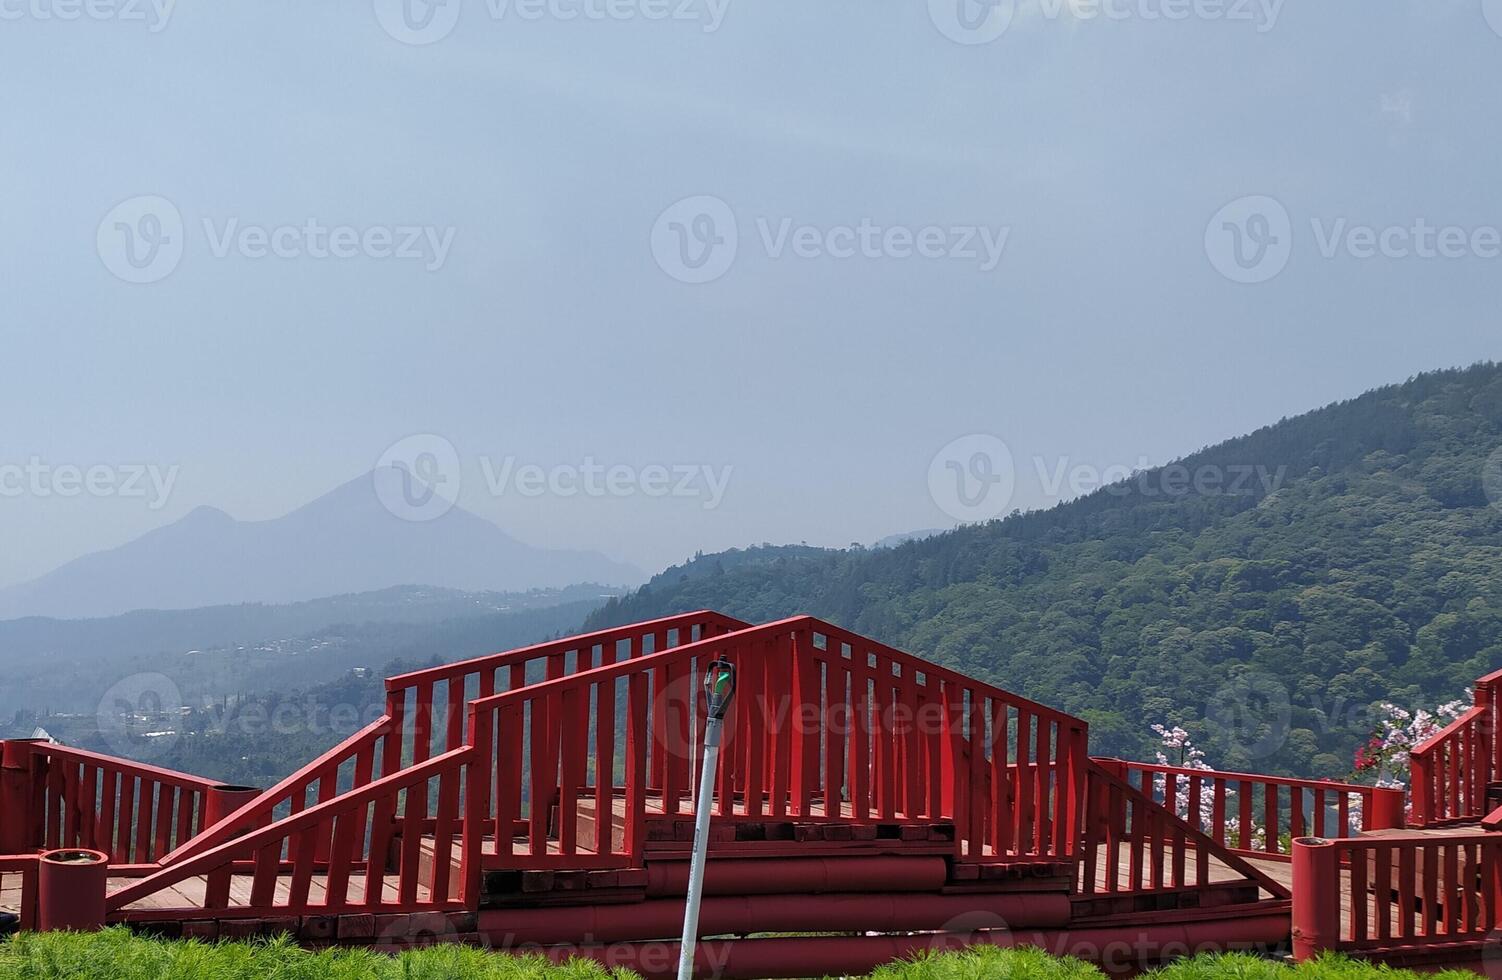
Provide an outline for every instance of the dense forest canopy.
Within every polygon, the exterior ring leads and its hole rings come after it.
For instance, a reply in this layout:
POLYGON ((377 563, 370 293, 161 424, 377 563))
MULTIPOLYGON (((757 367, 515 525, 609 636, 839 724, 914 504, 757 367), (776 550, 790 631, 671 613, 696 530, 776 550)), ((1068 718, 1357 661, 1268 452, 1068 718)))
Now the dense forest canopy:
POLYGON ((1095 752, 1152 758, 1154 722, 1188 728, 1216 767, 1330 776, 1349 773, 1354 749, 1371 731, 1373 706, 1385 700, 1419 707, 1459 697, 1475 678, 1502 665, 1502 367, 1487 364, 1431 374, 1270 426, 1065 504, 882 550, 764 547, 696 557, 592 615, 586 626, 595 628, 705 607, 757 621, 808 612, 1088 718, 1095 752), (1221 480, 1185 480, 1185 474, 1221 473, 1221 480))

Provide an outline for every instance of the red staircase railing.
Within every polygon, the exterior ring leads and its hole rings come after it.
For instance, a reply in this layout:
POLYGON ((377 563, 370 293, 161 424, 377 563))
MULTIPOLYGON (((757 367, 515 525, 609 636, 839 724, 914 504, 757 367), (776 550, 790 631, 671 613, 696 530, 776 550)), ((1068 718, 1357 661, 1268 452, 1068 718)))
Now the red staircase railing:
POLYGON ((393 909, 405 912, 470 908, 478 895, 463 890, 463 877, 451 874, 460 830, 459 788, 474 750, 465 746, 408 767, 192 857, 186 858, 111 893, 106 907, 133 919, 180 916, 181 910, 128 909, 131 904, 202 875, 203 899, 195 908, 234 911, 241 917, 393 909), (426 818, 418 790, 432 784, 439 804, 433 825, 431 852, 408 846, 393 849, 389 835, 392 813, 405 812, 409 827, 426 818))
POLYGON ((1082 852, 1077 881, 1077 893, 1084 896, 1140 895, 1173 890, 1197 890, 1253 885, 1275 898, 1290 898, 1289 890, 1245 859, 1241 853, 1198 829, 1118 774, 1123 765, 1110 759, 1090 762, 1082 832, 1082 852))
POLYGON ((306 807, 331 801, 339 795, 466 744, 466 705, 468 701, 591 668, 602 657, 637 657, 706 636, 742 628, 747 624, 714 612, 702 611, 587 634, 426 669, 386 679, 386 710, 381 718, 268 790, 168 856, 164 863, 170 864, 202 853, 231 839, 246 828, 263 827, 282 816, 301 812, 306 807))
POLYGON ((1294 845, 1293 931, 1295 956, 1303 961, 1329 950, 1371 954, 1427 947, 1432 950, 1457 952, 1457 947, 1495 945, 1494 931, 1502 921, 1502 835, 1479 833, 1445 837, 1411 835, 1340 840, 1300 839, 1294 845))
POLYGON ((1478 821, 1493 808, 1487 805, 1487 785, 1502 775, 1502 727, 1497 714, 1502 707, 1502 670, 1482 678, 1475 685, 1473 706, 1438 734, 1413 750, 1410 755, 1412 807, 1411 821, 1417 826, 1478 821))
POLYGON ((1402 791, 1326 780, 1309 780, 1111 760, 1106 764, 1161 805, 1169 808, 1194 828, 1209 835, 1217 845, 1258 858, 1290 859, 1292 839, 1309 835, 1337 838, 1352 837, 1361 832, 1404 827, 1404 795, 1402 791))
POLYGON ((486 867, 520 868, 640 866, 648 815, 670 817, 690 814, 705 712, 701 671, 716 658, 738 665, 740 677, 712 810, 726 821, 824 820, 855 824, 907 821, 954 824, 956 855, 971 860, 1073 854, 1086 755, 1086 725, 1075 719, 806 616, 699 641, 640 661, 624 661, 474 701, 470 729, 482 786, 493 787, 493 799, 471 796, 469 827, 484 824, 496 848, 481 859, 486 867), (519 749, 526 766, 505 764, 519 749))
POLYGON ((6 742, 12 790, 20 799, 6 801, 8 812, 1 820, 25 822, 7 834, 7 847, 17 853, 42 849, 87 848, 109 853, 112 863, 124 865, 151 863, 204 828, 208 794, 216 788, 214 781, 65 746, 39 741, 6 742))

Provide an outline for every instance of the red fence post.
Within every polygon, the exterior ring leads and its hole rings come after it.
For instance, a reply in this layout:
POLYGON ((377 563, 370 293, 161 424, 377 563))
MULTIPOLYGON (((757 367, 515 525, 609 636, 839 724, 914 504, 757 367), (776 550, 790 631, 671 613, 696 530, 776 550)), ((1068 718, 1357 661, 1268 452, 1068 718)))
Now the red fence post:
POLYGON ((66 849, 46 852, 41 856, 38 875, 37 926, 39 931, 69 930, 78 931, 92 931, 102 928, 105 922, 108 869, 108 856, 102 852, 84 849, 66 849))
POLYGON ((0 854, 22 854, 33 851, 35 847, 30 840, 33 812, 32 746, 37 740, 26 739, 0 741, 0 854))
MULTIPOLYGON (((220 784, 212 787, 205 791, 200 833, 213 826, 243 806, 259 798, 262 794, 261 790, 250 787, 220 784)), ((244 825, 229 828, 225 840, 240 836, 253 828, 254 819, 245 821, 244 825)))
POLYGON ((1336 948, 1340 939, 1340 908, 1339 893, 1340 881, 1337 850, 1333 842, 1325 839, 1304 837, 1293 840, 1292 869, 1292 936, 1295 961, 1302 962, 1315 958, 1322 952, 1336 948))
POLYGON ((1406 800, 1404 791, 1400 789, 1379 787, 1373 790, 1371 812, 1367 817, 1367 830, 1404 829, 1406 825, 1406 816, 1405 812, 1406 800))
POLYGON ((1433 816, 1432 788, 1433 784, 1432 753, 1427 752, 1422 754, 1415 752, 1410 757, 1410 790, 1412 801, 1412 824, 1416 827, 1422 828, 1430 822, 1433 816))

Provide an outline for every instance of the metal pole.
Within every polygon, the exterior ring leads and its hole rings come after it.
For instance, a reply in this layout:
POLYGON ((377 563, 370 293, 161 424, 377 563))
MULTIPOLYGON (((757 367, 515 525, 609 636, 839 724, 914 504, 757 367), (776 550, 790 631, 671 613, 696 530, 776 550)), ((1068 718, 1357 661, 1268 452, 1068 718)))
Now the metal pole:
POLYGON ((718 660, 711 664, 705 674, 706 704, 708 712, 706 723, 702 771, 695 803, 696 814, 694 847, 691 861, 677 980, 692 980, 713 799, 724 720, 735 685, 734 665, 718 660))

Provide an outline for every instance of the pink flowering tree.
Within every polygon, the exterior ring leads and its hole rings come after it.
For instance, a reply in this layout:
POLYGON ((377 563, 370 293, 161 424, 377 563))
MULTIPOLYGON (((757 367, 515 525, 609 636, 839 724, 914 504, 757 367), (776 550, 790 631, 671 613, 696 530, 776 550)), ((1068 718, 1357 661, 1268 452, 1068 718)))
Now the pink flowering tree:
POLYGON ((1354 762, 1356 774, 1374 777, 1377 786, 1406 790, 1411 780, 1411 754, 1414 748, 1436 735, 1466 711, 1471 692, 1467 691, 1467 698, 1442 705, 1431 712, 1420 709, 1411 712, 1390 703, 1380 704, 1377 725, 1366 743, 1356 749, 1354 762))
MULTIPOLYGON (((1150 729, 1159 737, 1160 743, 1156 748, 1157 761, 1159 765, 1210 773, 1216 770, 1206 762, 1206 754, 1193 743, 1189 733, 1182 728, 1155 724, 1150 729)), ((1214 798, 1209 792, 1201 795, 1198 814, 1191 817, 1189 780, 1178 781, 1172 808, 1179 817, 1204 832, 1211 832, 1214 825, 1214 798)), ((1242 834, 1239 819, 1231 816, 1225 820, 1228 838, 1239 847, 1242 834)), ((1266 844, 1265 831, 1254 824, 1251 829, 1251 838, 1245 847, 1262 850, 1266 844)), ((1154 777, 1154 792, 1161 797, 1166 795, 1166 778, 1161 774, 1154 777)), ((1231 790, 1227 795, 1229 809, 1234 809, 1237 790, 1231 790)))

